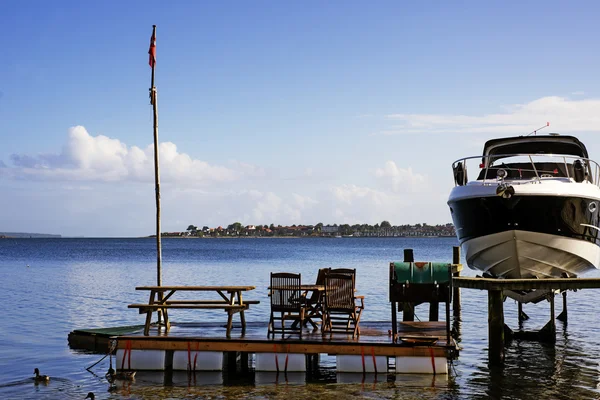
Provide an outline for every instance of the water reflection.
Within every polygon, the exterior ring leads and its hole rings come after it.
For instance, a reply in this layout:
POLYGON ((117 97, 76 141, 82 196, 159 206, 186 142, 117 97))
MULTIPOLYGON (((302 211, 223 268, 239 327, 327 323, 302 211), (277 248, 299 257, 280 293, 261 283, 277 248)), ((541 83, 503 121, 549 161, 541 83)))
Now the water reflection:
POLYGON ((334 399, 355 397, 366 398, 393 398, 402 399, 409 398, 436 399, 441 398, 448 399, 459 398, 452 379, 448 376, 375 374, 345 373, 334 374, 335 378, 334 382, 318 382, 308 379, 309 375, 302 373, 250 372, 245 374, 245 379, 238 375, 239 380, 227 378, 227 373, 223 371, 224 383, 220 372, 201 372, 194 375, 182 371, 173 374, 171 386, 163 383, 167 380, 164 373, 144 373, 136 382, 120 382, 109 387, 108 392, 122 397, 147 398, 193 398, 197 396, 201 398, 317 398, 334 399), (228 383, 235 382, 246 382, 238 385, 228 383))
POLYGON ((257 371, 255 374, 255 385, 259 386, 262 385, 300 385, 306 383, 306 373, 302 372, 289 372, 285 373, 257 371))
POLYGON ((490 398, 494 399, 507 398, 532 399, 549 398, 555 399, 564 398, 587 398, 598 393, 589 389, 598 382, 596 366, 577 356, 581 350, 577 346, 560 344, 557 347, 537 342, 514 340, 506 349, 504 366, 491 366, 487 368, 480 365, 477 372, 468 380, 469 386, 485 388, 485 393, 473 393, 474 398, 490 398))

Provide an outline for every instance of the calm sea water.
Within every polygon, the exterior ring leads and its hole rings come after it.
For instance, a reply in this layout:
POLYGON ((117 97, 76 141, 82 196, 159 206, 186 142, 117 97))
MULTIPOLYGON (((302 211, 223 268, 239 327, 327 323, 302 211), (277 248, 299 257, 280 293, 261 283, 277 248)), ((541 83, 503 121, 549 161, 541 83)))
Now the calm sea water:
MULTIPOLYGON (((3 291, 4 311, 0 334, 0 399, 83 399, 90 390, 100 399, 153 398, 337 398, 357 397, 406 399, 493 398, 519 399, 600 398, 600 318, 597 313, 600 291, 569 292, 569 325, 557 321, 557 342, 554 347, 534 342, 515 341, 507 347, 505 367, 489 369, 487 359, 487 292, 463 289, 460 344, 463 348, 458 360, 454 361, 448 376, 400 376, 347 383, 333 376, 307 383, 283 382, 229 382, 213 385, 201 381, 191 385, 186 381, 166 387, 149 375, 142 375, 134 382, 111 389, 103 376, 108 367, 108 358, 89 371, 85 370, 102 356, 69 350, 66 337, 72 329, 142 324, 143 316, 127 308, 128 304, 145 300, 134 286, 156 284, 155 240, 149 239, 0 239, 0 274, 3 291), (35 367, 52 377, 50 384, 34 384, 31 374, 35 367)), ((453 238, 420 239, 394 238, 344 238, 339 239, 163 239, 163 282, 170 284, 203 285, 248 284, 258 288, 247 296, 262 302, 246 314, 249 321, 261 321, 268 312, 267 288, 270 271, 301 272, 304 281, 313 282, 320 267, 343 267, 357 268, 357 290, 366 296, 366 308, 362 319, 372 321, 390 321, 387 298, 388 262, 402 260, 404 247, 414 249, 416 260, 451 262, 453 238)), ((531 319, 524 324, 525 329, 540 329, 550 316, 548 302, 524 307, 531 319)), ((516 304, 508 299, 505 305, 505 319, 509 326, 517 328, 516 304)), ((176 321, 194 321, 193 311, 177 312, 176 321)), ((203 317, 223 322, 222 312, 203 313, 203 317)), ((416 315, 427 319, 427 308, 417 307, 416 315)), ((475 275, 473 271, 466 270, 462 275, 475 275)), ((557 300, 557 313, 562 304, 557 300)))

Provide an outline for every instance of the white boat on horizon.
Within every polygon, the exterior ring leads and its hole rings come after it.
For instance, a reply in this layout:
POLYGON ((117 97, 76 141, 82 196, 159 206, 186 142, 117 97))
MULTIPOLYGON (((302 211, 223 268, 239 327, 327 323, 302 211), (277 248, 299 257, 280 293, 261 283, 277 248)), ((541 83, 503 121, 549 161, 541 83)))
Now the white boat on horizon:
POLYGON ((462 158, 453 163, 455 186, 450 194, 448 202, 458 238, 469 267, 481 271, 487 276, 513 279, 520 278, 546 278, 573 277, 598 268, 600 261, 600 186, 600 166, 588 158, 587 148, 576 137, 551 134, 542 136, 525 136, 494 139, 486 142, 482 156, 462 158), (475 171, 478 175, 475 180, 468 181, 467 174, 475 171))

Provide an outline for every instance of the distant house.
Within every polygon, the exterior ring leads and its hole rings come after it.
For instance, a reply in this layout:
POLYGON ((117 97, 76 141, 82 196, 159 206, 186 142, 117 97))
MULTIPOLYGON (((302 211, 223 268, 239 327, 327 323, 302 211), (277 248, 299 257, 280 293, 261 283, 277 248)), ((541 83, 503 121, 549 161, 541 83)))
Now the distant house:
POLYGON ((326 225, 322 227, 321 232, 324 234, 330 234, 337 233, 339 232, 339 228, 338 226, 326 225))

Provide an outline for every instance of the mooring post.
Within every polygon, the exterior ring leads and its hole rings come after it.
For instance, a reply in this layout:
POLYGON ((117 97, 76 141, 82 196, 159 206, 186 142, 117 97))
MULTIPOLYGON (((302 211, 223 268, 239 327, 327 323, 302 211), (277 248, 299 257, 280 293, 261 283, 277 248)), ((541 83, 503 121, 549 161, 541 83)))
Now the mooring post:
MULTIPOLYGON (((403 321, 414 321, 414 303, 403 302, 403 321)), ((414 256, 413 249, 404 249, 404 262, 410 262, 410 263, 414 262, 414 256)))
POLYGON ((523 313, 523 306, 521 302, 518 302, 518 321, 520 325, 525 319, 523 313))
MULTIPOLYGON (((459 318, 460 316, 461 305, 460 292, 460 288, 453 286, 453 313, 454 317, 459 318)), ((453 246, 453 259, 452 264, 460 264, 460 246, 453 246)), ((460 271, 452 273, 453 277, 460 277, 460 271)))
POLYGON ((391 302, 392 323, 392 335, 393 341, 395 340, 395 336, 397 332, 397 308, 396 310, 397 305, 396 302, 391 302))
POLYGON ((163 385, 168 386, 172 385, 173 381, 173 361, 174 351, 172 350, 166 350, 165 352, 164 369, 163 381, 163 385))
POLYGON ((529 319, 529 317, 523 310, 523 303, 519 302, 518 303, 518 320, 519 324, 522 324, 522 322, 529 319))
POLYGON ((244 373, 249 371, 249 353, 247 352, 241 352, 240 357, 240 366, 241 372, 245 372, 244 373))
POLYGON ((567 306, 567 292, 566 290, 562 292, 563 300, 563 305, 562 312, 558 315, 557 319, 564 322, 567 322, 568 317, 567 306))
POLYGON ((389 288, 391 307, 392 329, 392 341, 395 342, 397 331, 397 309, 398 305, 396 301, 393 301, 392 294, 392 286, 393 286, 392 282, 395 281, 395 265, 392 261, 390 264, 389 277, 389 282, 390 288, 389 288))
POLYGON ((446 342, 449 347, 450 343, 451 332, 450 325, 450 302, 448 301, 449 302, 445 302, 445 306, 446 316, 445 314, 446 320, 446 342))
POLYGON ((237 355, 238 353, 234 351, 229 351, 225 353, 226 357, 226 365, 228 373, 236 374, 237 370, 237 355))
POLYGON ((540 341, 551 343, 555 343, 556 339, 556 330, 555 317, 554 296, 554 292, 549 294, 548 300, 550 303, 550 319, 548 322, 538 333, 540 341))
POLYGON ((493 365, 501 365, 504 360, 504 326, 503 303, 503 295, 502 290, 488 290, 488 324, 489 346, 488 354, 490 363, 493 365))
POLYGON ((429 316, 429 321, 439 321, 439 303, 434 301, 430 303, 429 316))

